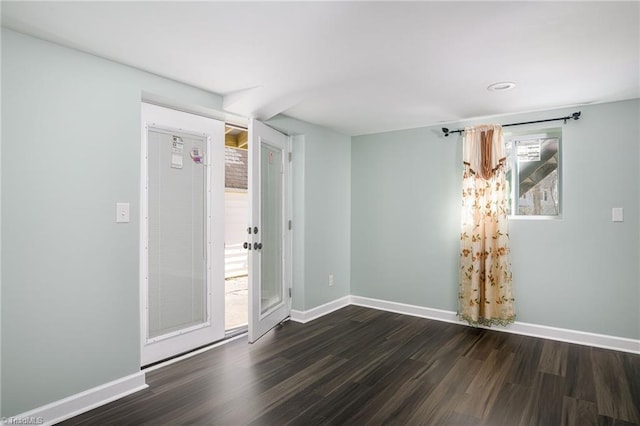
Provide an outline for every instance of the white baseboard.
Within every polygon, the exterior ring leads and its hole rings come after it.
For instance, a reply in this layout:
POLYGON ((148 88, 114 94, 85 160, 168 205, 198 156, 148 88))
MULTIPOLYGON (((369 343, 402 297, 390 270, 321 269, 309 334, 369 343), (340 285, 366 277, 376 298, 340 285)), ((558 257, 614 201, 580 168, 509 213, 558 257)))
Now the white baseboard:
POLYGON ((83 413, 113 401, 119 399, 148 387, 145 381, 145 376, 144 372, 140 372, 109 382, 68 397, 15 416, 7 417, 4 421, 8 424, 36 424, 51 425, 83 413))
POLYGON ((460 323, 455 312, 418 306, 395 302, 358 296, 351 296, 351 302, 353 305, 372 308, 380 310, 414 316, 452 323, 460 323))
POLYGON ((594 333, 527 323, 520 322, 516 322, 504 330, 496 328, 495 330, 508 332, 535 337, 539 337, 554 340, 614 350, 631 353, 640 354, 640 340, 594 333))
POLYGON ((305 323, 328 314, 351 304, 351 296, 346 296, 335 300, 306 311, 292 310, 290 312, 290 320, 301 323, 305 323))
MULTIPOLYGON (((482 327, 492 330, 548 339, 632 353, 640 354, 640 340, 581 331, 526 323, 516 321, 507 327, 482 327)), ((344 297, 310 310, 297 313, 300 319, 294 319, 292 310, 292 319, 301 322, 307 322, 334 311, 349 304, 397 313, 431 319, 468 326, 466 322, 460 321, 457 317, 456 312, 431 308, 352 295, 344 297)))

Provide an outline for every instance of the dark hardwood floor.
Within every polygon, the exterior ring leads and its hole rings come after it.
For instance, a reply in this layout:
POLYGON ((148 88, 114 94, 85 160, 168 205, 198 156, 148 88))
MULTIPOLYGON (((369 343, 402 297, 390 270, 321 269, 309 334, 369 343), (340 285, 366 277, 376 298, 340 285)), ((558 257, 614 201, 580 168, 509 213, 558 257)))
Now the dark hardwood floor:
POLYGON ((327 424, 352 425, 617 425, 640 424, 640 355, 631 354, 463 326, 357 307, 350 306, 307 324, 288 322, 251 346, 244 338, 147 374, 148 389, 63 422, 67 425, 209 424, 214 425, 304 425, 327 424))

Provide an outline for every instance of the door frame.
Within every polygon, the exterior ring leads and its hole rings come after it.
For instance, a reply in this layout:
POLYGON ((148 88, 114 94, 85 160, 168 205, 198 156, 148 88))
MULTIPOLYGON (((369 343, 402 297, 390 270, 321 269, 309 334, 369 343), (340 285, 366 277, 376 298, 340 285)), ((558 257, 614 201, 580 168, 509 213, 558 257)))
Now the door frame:
POLYGON ((140 245, 139 274, 140 304, 140 366, 147 365, 224 338, 225 334, 224 299, 224 208, 219 215, 214 214, 215 203, 224 206, 224 122, 222 121, 142 102, 141 113, 140 203, 140 245), (207 254, 206 265, 207 297, 207 318, 204 324, 188 328, 153 338, 148 337, 148 244, 149 231, 148 208, 148 132, 150 127, 165 131, 195 136, 206 140, 207 147, 205 163, 208 188, 206 204, 207 254), (180 123, 177 127, 173 127, 165 123, 176 123, 177 119, 180 123))

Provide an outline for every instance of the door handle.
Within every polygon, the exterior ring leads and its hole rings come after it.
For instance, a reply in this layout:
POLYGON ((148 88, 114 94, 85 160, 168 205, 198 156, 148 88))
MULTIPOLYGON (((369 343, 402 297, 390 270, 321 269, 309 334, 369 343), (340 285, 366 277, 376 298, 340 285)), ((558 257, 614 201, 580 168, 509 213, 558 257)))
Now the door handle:
POLYGON ((249 250, 251 250, 251 244, 247 242, 244 242, 243 244, 243 248, 249 250))
POLYGON ((253 245, 254 250, 261 250, 262 248, 262 243, 254 243, 254 247, 253 245))

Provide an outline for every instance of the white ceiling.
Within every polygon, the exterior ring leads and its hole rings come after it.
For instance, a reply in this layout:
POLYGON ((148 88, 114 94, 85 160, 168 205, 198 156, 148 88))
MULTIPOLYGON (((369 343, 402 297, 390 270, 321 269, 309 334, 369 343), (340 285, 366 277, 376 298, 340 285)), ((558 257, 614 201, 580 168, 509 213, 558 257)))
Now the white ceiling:
POLYGON ((640 97, 639 2, 200 2, 2 2, 2 23, 5 27, 66 45, 223 95, 228 112, 265 119, 280 113, 354 135, 423 126, 470 118, 640 97), (497 81, 514 81, 518 87, 508 92, 488 92, 485 87, 497 81))

